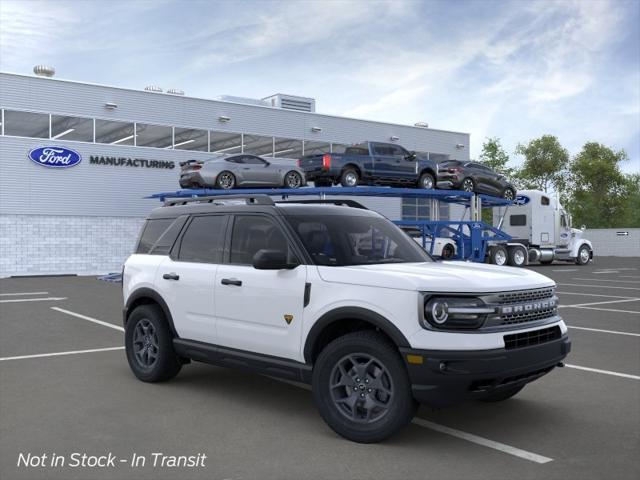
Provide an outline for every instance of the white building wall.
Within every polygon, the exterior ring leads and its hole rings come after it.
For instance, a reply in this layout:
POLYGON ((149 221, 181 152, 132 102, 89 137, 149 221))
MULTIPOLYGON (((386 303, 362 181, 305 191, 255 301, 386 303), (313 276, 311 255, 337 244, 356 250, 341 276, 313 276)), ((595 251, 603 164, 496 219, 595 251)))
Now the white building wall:
POLYGON ((640 257, 640 228, 620 228, 616 229, 586 229, 584 237, 592 242, 594 250, 594 257, 603 256, 636 257, 640 257), (629 235, 624 235, 625 231, 629 235))

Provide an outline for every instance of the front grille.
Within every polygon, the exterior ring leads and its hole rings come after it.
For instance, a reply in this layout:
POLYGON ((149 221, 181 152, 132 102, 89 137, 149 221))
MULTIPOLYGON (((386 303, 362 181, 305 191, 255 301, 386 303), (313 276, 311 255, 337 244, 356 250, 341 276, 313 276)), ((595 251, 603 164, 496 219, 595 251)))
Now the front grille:
POLYGON ((505 325, 517 324, 539 320, 542 320, 556 315, 557 311, 557 307, 552 307, 545 309, 536 311, 532 313, 528 312, 514 314, 510 314, 501 316, 502 324, 505 325))
POLYGON ((561 338, 561 332, 559 326, 555 326, 549 328, 514 334, 504 336, 505 347, 507 350, 537 345, 549 342, 561 338))
POLYGON ((510 292, 506 292, 498 294, 498 303, 501 305, 506 305, 553 298, 555 292, 553 287, 547 288, 510 292))

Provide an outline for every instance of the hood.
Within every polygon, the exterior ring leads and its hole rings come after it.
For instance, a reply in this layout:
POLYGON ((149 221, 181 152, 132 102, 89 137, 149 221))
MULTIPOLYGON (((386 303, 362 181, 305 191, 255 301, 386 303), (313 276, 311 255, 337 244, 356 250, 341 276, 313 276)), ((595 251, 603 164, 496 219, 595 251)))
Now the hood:
POLYGON ((318 266, 318 271, 323 281, 339 283, 406 290, 454 293, 485 293, 520 290, 555 286, 554 281, 545 276, 524 268, 509 267, 465 262, 426 262, 424 263, 406 263, 337 267, 318 266))

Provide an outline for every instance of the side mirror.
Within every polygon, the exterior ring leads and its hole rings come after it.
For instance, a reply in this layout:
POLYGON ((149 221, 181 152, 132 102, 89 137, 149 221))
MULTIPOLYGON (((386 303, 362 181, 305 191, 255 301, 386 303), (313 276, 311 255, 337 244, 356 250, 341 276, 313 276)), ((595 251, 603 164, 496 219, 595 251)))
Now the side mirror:
POLYGON ((266 249, 262 249, 257 251, 253 258, 252 264, 255 269, 264 270, 270 270, 293 269, 299 265, 290 263, 287 261, 287 254, 283 251, 266 249))
POLYGON ((586 230, 586 225, 583 224, 581 227, 581 230, 584 230, 582 231, 586 230))

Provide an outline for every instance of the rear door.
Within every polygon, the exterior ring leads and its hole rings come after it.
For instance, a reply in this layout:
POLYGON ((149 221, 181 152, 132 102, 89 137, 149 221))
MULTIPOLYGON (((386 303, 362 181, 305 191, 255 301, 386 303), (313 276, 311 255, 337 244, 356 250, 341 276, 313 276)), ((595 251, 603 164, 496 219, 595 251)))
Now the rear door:
POLYGON ((159 292, 165 300, 171 312, 177 333, 181 338, 190 339, 216 344, 215 309, 214 296, 216 272, 221 262, 228 215, 215 214, 194 216, 187 222, 182 235, 173 247, 170 255, 160 265, 157 272, 155 283, 159 292))
POLYGON ((303 318, 304 296, 307 268, 304 264, 292 269, 278 270, 257 270, 252 265, 253 256, 261 249, 285 250, 293 262, 298 257, 288 235, 281 224, 273 217, 256 214, 236 214, 234 218, 225 261, 217 270, 215 296, 218 345, 242 350, 300 360, 300 347, 303 318))

